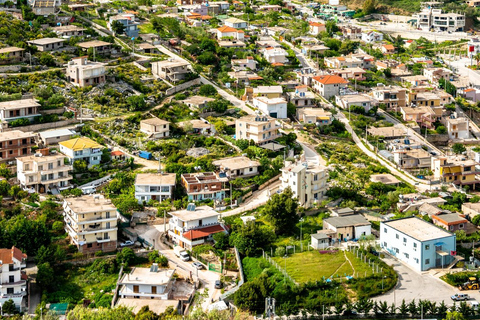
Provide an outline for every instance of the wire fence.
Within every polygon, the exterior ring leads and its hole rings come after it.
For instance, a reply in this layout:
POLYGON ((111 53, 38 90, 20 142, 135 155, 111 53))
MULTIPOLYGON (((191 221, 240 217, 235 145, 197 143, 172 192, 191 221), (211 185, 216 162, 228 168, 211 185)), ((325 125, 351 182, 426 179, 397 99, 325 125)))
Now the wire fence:
POLYGON ((273 259, 264 251, 263 252, 263 258, 265 259, 272 265, 282 273, 285 277, 287 279, 296 285, 298 285, 298 284, 287 272, 284 268, 280 267, 278 263, 273 259))

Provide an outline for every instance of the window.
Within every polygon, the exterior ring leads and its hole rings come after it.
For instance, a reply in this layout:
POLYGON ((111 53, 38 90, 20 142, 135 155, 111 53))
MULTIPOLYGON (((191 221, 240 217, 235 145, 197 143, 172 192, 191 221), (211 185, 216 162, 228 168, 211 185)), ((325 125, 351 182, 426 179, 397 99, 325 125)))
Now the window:
POLYGON ((161 186, 161 192, 169 192, 170 191, 170 187, 168 186, 161 186))
POLYGON ((409 254, 407 253, 405 253, 405 256, 408 260, 409 258, 409 254))
POLYGON ((396 239, 399 239, 399 235, 397 233, 396 235, 396 239))
POLYGON ((405 244, 407 241, 407 240, 404 236, 403 241, 405 244))
POLYGON ((385 241, 383 244, 384 247, 387 247, 387 243, 385 241))
POLYGON ((452 224, 450 227, 449 225, 449 230, 453 231, 454 230, 454 226, 452 224))
MULTIPOLYGON (((430 249, 430 245, 425 245, 425 250, 429 250, 430 249)), ((427 260, 428 260, 428 259, 427 258, 427 260)))
POLYGON ((88 243, 87 246, 87 248, 92 248, 92 243, 88 243))
POLYGON ((48 163, 48 170, 52 170, 53 168, 53 163, 48 163))
POLYGON ((387 229, 385 227, 384 229, 384 233, 387 233, 387 229))
POLYGON ((14 288, 7 288, 7 294, 14 294, 14 288))
POLYGON ((399 253, 399 249, 397 248, 395 248, 395 252, 398 254, 399 253))
POLYGON ((425 263, 426 265, 430 264, 430 259, 425 259, 425 263))
POLYGON ((464 224, 459 224, 459 228, 462 229, 464 228, 464 224))

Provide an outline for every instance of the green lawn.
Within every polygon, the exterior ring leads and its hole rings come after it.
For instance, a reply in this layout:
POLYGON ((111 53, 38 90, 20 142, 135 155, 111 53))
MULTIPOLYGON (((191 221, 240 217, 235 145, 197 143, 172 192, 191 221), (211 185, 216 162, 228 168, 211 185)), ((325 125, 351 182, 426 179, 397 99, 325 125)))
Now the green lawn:
POLYGON ((140 33, 142 34, 155 33, 155 29, 154 31, 153 26, 149 21, 148 23, 142 24, 139 27, 140 33))
MULTIPOLYGON (((291 255, 286 258, 286 268, 289 275, 298 282, 302 283, 310 281, 318 281, 332 277, 337 277, 352 276, 354 272, 352 265, 355 270, 355 275, 359 277, 364 277, 366 270, 368 276, 372 274, 372 271, 369 266, 358 259, 350 252, 346 252, 346 254, 351 263, 351 264, 345 259, 345 255, 342 250, 334 254, 321 254, 317 251, 306 251, 308 252, 298 253, 291 255)), ((273 259, 283 268, 285 267, 285 260, 281 257, 274 257, 273 259)))

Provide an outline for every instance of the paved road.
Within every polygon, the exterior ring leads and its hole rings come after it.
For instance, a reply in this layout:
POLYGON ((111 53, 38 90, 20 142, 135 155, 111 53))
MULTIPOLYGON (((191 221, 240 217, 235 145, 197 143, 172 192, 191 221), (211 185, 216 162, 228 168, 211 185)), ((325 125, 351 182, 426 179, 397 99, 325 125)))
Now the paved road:
POLYGON ((310 163, 313 163, 317 165, 321 165, 326 166, 326 162, 315 150, 312 146, 308 145, 305 143, 299 142, 304 152, 305 160, 310 163))
MULTIPOLYGON (((440 55, 443 56, 447 63, 451 68, 454 68, 456 73, 462 76, 468 77, 471 84, 473 85, 480 86, 480 73, 477 71, 473 70, 469 68, 471 61, 469 58, 459 58, 455 57, 451 58, 451 57, 447 55, 449 57, 445 57, 445 55, 440 55)), ((477 63, 474 60, 473 63, 477 63)))

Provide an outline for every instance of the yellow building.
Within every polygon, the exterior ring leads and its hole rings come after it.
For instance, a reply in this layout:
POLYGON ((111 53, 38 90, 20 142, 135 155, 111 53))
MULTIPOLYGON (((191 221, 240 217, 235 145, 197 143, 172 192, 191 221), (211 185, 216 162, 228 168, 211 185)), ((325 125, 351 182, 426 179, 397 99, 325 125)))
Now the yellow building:
POLYGON ((476 171, 476 165, 477 163, 473 160, 459 160, 455 158, 439 157, 432 157, 432 164, 431 168, 433 172, 436 179, 439 179, 443 182, 447 183, 451 183, 462 186, 468 185, 472 185, 471 189, 475 189, 476 182, 475 175, 480 173, 476 171))

